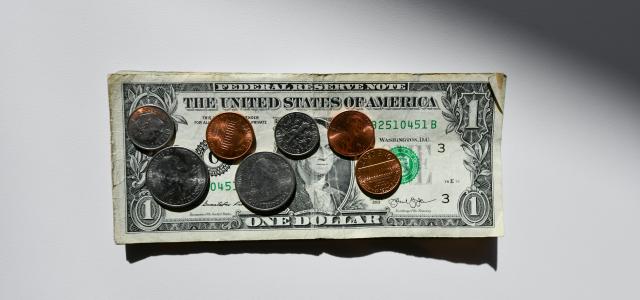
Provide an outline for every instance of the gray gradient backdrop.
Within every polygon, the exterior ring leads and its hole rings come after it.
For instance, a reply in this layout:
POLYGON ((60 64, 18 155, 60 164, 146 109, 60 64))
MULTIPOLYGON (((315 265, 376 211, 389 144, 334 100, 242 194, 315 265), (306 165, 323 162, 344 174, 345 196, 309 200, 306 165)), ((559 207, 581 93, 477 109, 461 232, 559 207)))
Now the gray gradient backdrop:
POLYGON ((638 237, 640 145, 640 102, 638 91, 640 76, 637 6, 620 1, 491 1, 316 1, 191 1, 4 1, 0 13, 0 221, 0 299, 118 299, 337 298, 372 299, 398 298, 523 299, 557 298, 592 299, 637 297, 640 241, 638 237), (175 245, 129 248, 113 245, 106 74, 122 69, 149 70, 272 72, 498 72, 508 73, 503 150, 506 237, 496 240, 450 241, 424 239, 407 242, 388 240, 338 244, 332 243, 175 245))

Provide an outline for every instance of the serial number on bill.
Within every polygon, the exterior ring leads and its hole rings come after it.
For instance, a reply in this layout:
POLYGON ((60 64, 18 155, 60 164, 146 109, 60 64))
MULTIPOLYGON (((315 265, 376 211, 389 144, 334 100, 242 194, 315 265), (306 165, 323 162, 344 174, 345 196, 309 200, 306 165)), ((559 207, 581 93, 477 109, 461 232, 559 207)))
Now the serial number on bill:
POLYGON ((372 120, 373 125, 374 129, 379 130, 392 130, 415 129, 419 130, 422 129, 437 129, 437 120, 421 120, 417 119, 415 120, 372 120))

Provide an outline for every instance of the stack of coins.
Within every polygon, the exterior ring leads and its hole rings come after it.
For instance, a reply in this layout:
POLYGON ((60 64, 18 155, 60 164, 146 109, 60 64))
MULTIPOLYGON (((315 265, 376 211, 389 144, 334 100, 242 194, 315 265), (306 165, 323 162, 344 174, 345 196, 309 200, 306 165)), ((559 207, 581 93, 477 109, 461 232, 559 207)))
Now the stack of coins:
POLYGON ((152 156, 146 170, 145 185, 156 201, 166 209, 174 211, 183 211, 191 209, 203 201, 209 190, 209 174, 206 166, 199 156, 189 149, 178 147, 168 147, 174 142, 176 131, 176 125, 171 116, 159 107, 151 105, 136 107, 129 117, 127 124, 127 134, 134 145, 141 151, 152 156))
MULTIPOLYGON (((214 117, 209 123, 206 136, 209 147, 213 154, 222 159, 240 161, 235 177, 236 190, 241 203, 252 212, 265 215, 275 214, 287 208, 295 193, 296 185, 295 173, 287 160, 279 154, 271 152, 259 152, 246 156, 251 151, 255 136, 250 122, 241 115, 233 113, 223 113, 214 117)), ((280 152, 292 159, 301 159, 311 154, 318 146, 320 138, 318 129, 314 119, 303 113, 294 112, 286 115, 279 119, 275 127, 274 133, 276 145, 280 152)))
POLYGON ((400 163, 395 154, 387 150, 379 148, 373 148, 375 144, 375 134, 373 124, 371 121, 364 113, 356 111, 345 111, 333 118, 328 129, 328 137, 331 148, 337 153, 345 157, 352 158, 357 158, 355 170, 356 180, 361 190, 371 197, 378 198, 383 198, 389 196, 398 188, 400 183, 402 172, 400 163))
MULTIPOLYGON (((225 112, 213 117, 207 127, 205 135, 208 147, 218 159, 232 163, 238 163, 235 179, 236 191, 241 202, 247 209, 257 214, 267 215, 279 213, 288 207, 296 191, 296 177, 291 165, 284 157, 294 160, 307 158, 318 151, 321 138, 316 120, 307 114, 296 112, 289 113, 278 119, 273 132, 278 152, 259 152, 251 154, 255 148, 255 134, 250 121, 241 114, 225 112)), ((189 149, 171 146, 176 135, 177 127, 171 116, 160 107, 147 105, 136 108, 130 116, 127 125, 127 132, 130 139, 139 150, 152 155, 146 171, 146 187, 161 206, 172 211, 186 211, 198 206, 205 198, 209 189, 209 174, 206 166, 200 157, 189 149)), ((372 122, 364 113, 356 111, 345 111, 335 116, 328 125, 327 136, 329 147, 339 156, 356 161, 355 168, 356 181, 363 192, 373 198, 389 197, 399 186, 402 173, 400 162, 391 151, 375 147, 375 134, 372 122)))
MULTIPOLYGON (((295 176, 291 167, 285 159, 276 153, 268 152, 261 152, 250 154, 255 144, 255 135, 251 123, 243 116, 236 113, 226 112, 217 115, 209 122, 206 132, 206 141, 212 153, 218 158, 232 163, 239 162, 235 177, 236 191, 241 202, 246 208, 255 213, 266 215, 278 213, 287 207, 295 191, 295 176)), ((292 154, 296 155, 300 149, 296 148, 292 154)))

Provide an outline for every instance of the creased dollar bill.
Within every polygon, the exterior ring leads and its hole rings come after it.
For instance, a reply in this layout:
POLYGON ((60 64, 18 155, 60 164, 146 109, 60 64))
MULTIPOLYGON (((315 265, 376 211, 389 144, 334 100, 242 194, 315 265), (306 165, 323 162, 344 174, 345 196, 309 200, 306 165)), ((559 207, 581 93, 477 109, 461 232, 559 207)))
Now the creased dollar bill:
POLYGON ((195 241, 394 237, 470 237, 499 236, 503 234, 501 155, 501 136, 506 76, 501 74, 264 74, 142 72, 119 72, 109 76, 114 224, 116 244, 195 241), (250 120, 255 131, 256 151, 276 151, 273 129, 278 118, 289 112, 304 112, 314 118, 320 130, 320 148, 311 156, 302 160, 289 160, 296 174, 296 192, 289 208, 274 216, 257 216, 243 207, 235 190, 234 177, 237 167, 218 160, 209 150, 204 137, 210 118, 226 110, 241 113, 250 120), (126 135, 125 126, 130 113, 138 106, 152 104, 165 110, 177 124, 174 145, 194 150, 207 165, 210 176, 209 192, 201 205, 187 212, 171 212, 159 206, 145 187, 145 172, 151 157, 137 150, 126 135), (354 162, 335 155, 327 146, 326 129, 332 117, 345 110, 358 110, 368 115, 374 123, 376 142, 375 147, 388 149, 397 155, 402 165, 401 186, 387 199, 371 199, 361 192, 354 178, 354 162))

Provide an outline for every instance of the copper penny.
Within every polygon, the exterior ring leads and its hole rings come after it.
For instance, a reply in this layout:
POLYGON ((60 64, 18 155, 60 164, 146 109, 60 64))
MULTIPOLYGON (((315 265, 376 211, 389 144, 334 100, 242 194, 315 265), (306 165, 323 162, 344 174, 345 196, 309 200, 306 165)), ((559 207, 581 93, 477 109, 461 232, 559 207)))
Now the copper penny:
POLYGON ((208 146, 213 154, 224 160, 236 160, 246 155, 251 151, 254 141, 254 132, 251 123, 243 116, 236 113, 226 112, 216 115, 209 123, 206 132, 206 139, 208 146))
POLYGON ((386 195, 395 190, 399 186, 402 174, 401 164, 397 157, 391 152, 384 149, 376 148, 367 151, 359 157, 356 163, 355 171, 356 179, 361 189, 366 193, 372 195, 381 196, 386 195))
POLYGON ((332 119, 328 128, 328 138, 331 148, 337 153, 346 157, 357 157, 374 146, 375 138, 374 128, 370 119, 363 113, 356 111, 346 111, 339 114, 332 119))

